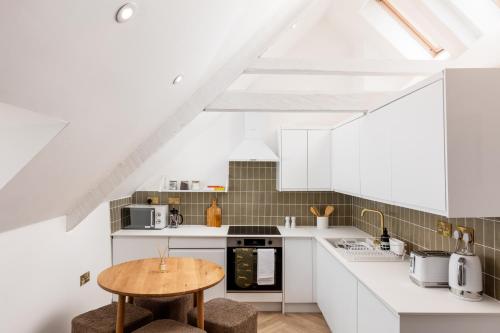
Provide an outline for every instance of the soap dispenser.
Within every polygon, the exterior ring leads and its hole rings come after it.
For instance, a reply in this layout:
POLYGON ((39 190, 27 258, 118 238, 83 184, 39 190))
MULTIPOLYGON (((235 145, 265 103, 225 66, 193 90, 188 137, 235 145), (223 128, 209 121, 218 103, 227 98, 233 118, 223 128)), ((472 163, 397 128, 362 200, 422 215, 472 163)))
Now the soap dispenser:
POLYGON ((387 228, 384 227, 383 229, 383 233, 380 237, 380 241, 381 241, 380 245, 380 249, 383 250, 390 250, 390 243, 389 241, 390 237, 388 233, 387 228))

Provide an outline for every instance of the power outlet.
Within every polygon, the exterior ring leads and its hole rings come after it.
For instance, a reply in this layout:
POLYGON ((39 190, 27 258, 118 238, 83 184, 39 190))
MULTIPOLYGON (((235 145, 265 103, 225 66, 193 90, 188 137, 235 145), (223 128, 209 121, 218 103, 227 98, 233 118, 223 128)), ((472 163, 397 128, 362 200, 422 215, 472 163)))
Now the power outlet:
POLYGON ((461 226, 457 226, 456 229, 462 233, 462 234, 467 233, 471 236, 471 244, 475 243, 474 242, 474 229, 470 227, 461 226))
POLYGON ((85 273, 80 276, 80 286, 83 286, 84 285, 90 281, 90 273, 89 271, 85 273))
POLYGON ((171 205, 179 205, 181 201, 180 198, 181 197, 168 197, 168 204, 171 205))
POLYGON ((443 221, 438 221, 437 224, 437 233, 443 236, 444 237, 451 237, 452 233, 452 226, 450 223, 443 221))

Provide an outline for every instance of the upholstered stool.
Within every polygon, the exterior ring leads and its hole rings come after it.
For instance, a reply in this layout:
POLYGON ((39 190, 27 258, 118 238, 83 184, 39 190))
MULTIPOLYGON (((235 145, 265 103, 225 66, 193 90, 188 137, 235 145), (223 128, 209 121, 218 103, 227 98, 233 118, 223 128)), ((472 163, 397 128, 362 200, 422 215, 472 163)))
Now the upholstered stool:
MULTIPOLYGON (((257 310, 251 305, 222 298, 217 298, 205 303, 204 309, 205 313, 204 315, 205 319, 204 324, 205 330, 209 333, 257 333, 257 310)), ((196 326, 197 320, 197 313, 196 309, 191 309, 188 314, 188 322, 192 325, 196 326)))
POLYGON ((158 320, 154 321, 147 325, 133 332, 135 333, 206 333, 205 331, 195 327, 172 320, 168 319, 164 319, 162 320, 158 320))
POLYGON ((187 295, 156 298, 146 298, 138 297, 134 298, 134 304, 151 311, 155 320, 162 319, 171 319, 183 323, 187 323, 187 314, 189 310, 193 308, 193 297, 192 293, 187 295))
MULTIPOLYGON (((116 325, 117 303, 113 303, 79 315, 72 320, 72 333, 114 333, 116 325)), ((125 304, 124 327, 124 332, 128 333, 149 323, 153 320, 153 315, 151 311, 131 304, 125 304)))

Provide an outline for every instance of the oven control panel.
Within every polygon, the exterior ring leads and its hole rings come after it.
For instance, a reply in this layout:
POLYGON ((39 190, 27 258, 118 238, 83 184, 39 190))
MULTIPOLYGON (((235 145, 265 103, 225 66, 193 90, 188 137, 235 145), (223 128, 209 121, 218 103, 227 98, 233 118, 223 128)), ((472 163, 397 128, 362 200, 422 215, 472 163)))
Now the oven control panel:
POLYGON ((282 247, 282 239, 275 237, 269 238, 263 237, 265 238, 254 237, 256 238, 227 238, 227 247, 282 247))

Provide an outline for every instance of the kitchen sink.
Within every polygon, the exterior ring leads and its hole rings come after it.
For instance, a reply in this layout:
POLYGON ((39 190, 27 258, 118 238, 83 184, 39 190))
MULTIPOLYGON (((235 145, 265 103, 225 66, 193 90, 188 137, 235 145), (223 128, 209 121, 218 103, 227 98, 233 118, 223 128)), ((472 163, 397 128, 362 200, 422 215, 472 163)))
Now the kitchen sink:
POLYGON ((387 250, 381 250, 374 238, 333 238, 331 239, 326 239, 335 249, 340 254, 349 261, 400 261, 404 259, 404 257, 387 250))

